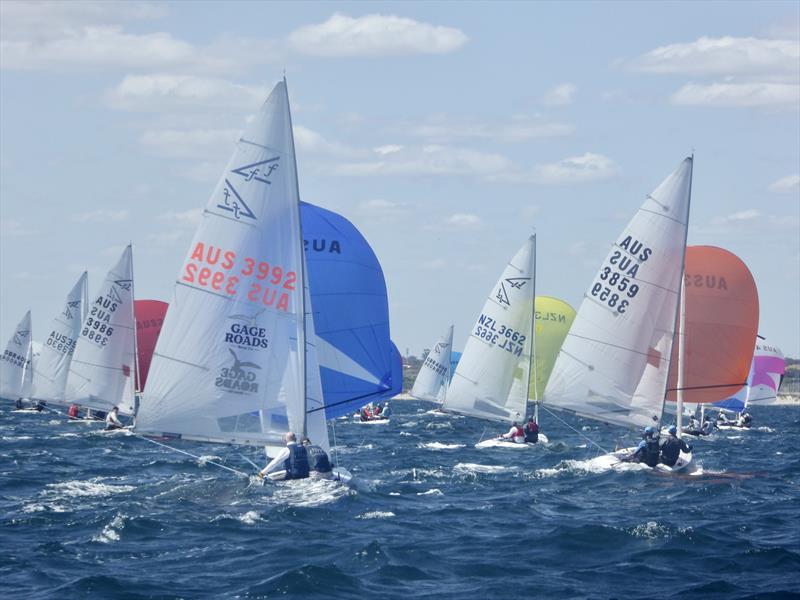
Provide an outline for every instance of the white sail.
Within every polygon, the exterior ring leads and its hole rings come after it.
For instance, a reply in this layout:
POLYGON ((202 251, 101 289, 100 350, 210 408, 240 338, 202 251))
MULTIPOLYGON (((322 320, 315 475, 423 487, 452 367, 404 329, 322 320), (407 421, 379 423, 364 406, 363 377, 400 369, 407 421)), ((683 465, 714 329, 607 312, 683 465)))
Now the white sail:
POLYGON ((686 240, 693 159, 687 158, 647 199, 611 248, 583 299, 576 318, 563 345, 545 392, 545 400, 549 405, 605 422, 629 426, 653 425, 661 417, 675 329, 686 240))
POLYGON ((107 411, 117 405, 121 414, 134 414, 135 348, 135 326, 133 308, 133 282, 132 247, 128 244, 117 263, 108 273, 99 291, 90 299, 87 316, 81 328, 70 366, 65 395, 66 402, 73 402, 92 409, 107 411))
POLYGON ((531 360, 534 284, 535 236, 531 236, 507 265, 488 298, 472 330, 448 390, 443 406, 444 410, 495 421, 518 421, 525 417, 531 360))
POLYGON ((66 298, 64 308, 54 318, 35 365, 34 372, 34 386, 33 397, 38 400, 60 403, 65 402, 65 394, 70 365, 80 332, 88 311, 87 294, 87 285, 88 275, 84 271, 66 298))
POLYGON ((450 373, 450 358, 452 349, 453 325, 451 325, 448 330, 436 343, 424 360, 411 391, 411 395, 420 399, 436 402, 441 404, 445 399, 450 373))
POLYGON ((9 340, 3 354, 0 358, 0 397, 15 401, 20 398, 27 398, 30 394, 30 386, 32 350, 31 312, 27 311, 15 329, 14 333, 9 340))
POLYGON ((304 267, 295 154, 286 82, 279 82, 241 137, 228 165, 209 200, 178 277, 149 372, 147 386, 137 416, 137 431, 173 435, 191 439, 270 446, 283 445, 281 437, 289 429, 308 434, 314 442, 327 447, 327 432, 324 438, 317 419, 324 421, 324 411, 313 412, 307 422, 305 413, 306 387, 313 403, 322 399, 316 348, 304 340, 314 341, 310 301, 304 291, 304 267))

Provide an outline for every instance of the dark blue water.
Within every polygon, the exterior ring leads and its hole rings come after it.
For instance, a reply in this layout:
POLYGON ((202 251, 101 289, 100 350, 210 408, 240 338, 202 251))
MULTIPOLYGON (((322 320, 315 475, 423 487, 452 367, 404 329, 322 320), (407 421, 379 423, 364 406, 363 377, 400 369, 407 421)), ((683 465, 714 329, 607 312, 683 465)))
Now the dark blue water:
MULTIPOLYGON (((597 453, 583 438, 544 413, 541 425, 554 443, 530 450, 473 449, 486 424, 461 417, 451 420, 425 415, 423 402, 394 402, 395 418, 387 427, 340 422, 336 428, 341 462, 364 481, 355 491, 330 482, 293 482, 261 487, 215 467, 124 434, 107 435, 90 425, 68 424, 58 416, 0 411, 0 596, 19 598, 503 598, 785 598, 800 595, 800 410, 777 407, 752 410, 757 430, 721 434, 695 443, 699 473, 683 476, 659 475, 635 466, 623 471, 593 472, 588 461, 597 453)), ((247 469, 239 449, 185 442, 180 447, 199 455, 216 456, 232 467, 247 469)), ((613 447, 623 431, 570 417, 566 420, 606 447, 613 447)), ((259 450, 245 449, 247 456, 263 464, 259 450)))

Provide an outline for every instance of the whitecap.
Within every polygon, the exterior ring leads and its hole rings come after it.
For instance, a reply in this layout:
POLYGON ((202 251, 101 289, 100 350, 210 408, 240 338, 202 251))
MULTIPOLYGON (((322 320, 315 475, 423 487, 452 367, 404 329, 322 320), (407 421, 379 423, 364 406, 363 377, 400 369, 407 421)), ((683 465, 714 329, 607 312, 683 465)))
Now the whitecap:
POLYGON ((510 467, 495 465, 486 465, 471 463, 457 463, 453 469, 454 471, 472 473, 499 473, 517 470, 519 467, 510 467))
POLYGON ((120 531, 125 527, 125 516, 119 512, 117 515, 113 518, 111 522, 104 527, 100 534, 93 536, 92 541, 103 543, 111 543, 120 540, 120 531))
POLYGON ((310 479, 306 479, 284 482, 276 482, 271 499, 272 503, 300 507, 316 507, 334 502, 350 494, 351 490, 346 485, 333 481, 321 479, 310 479))
POLYGON ((452 449, 463 448, 466 446, 463 444, 448 444, 437 442, 432 442, 428 443, 423 443, 418 445, 418 447, 430 450, 435 450, 452 449))
POLYGON ((355 517, 357 519, 382 519, 386 518, 395 517, 395 513, 388 511, 372 511, 361 514, 355 517))
POLYGON ((198 465, 201 467, 205 467, 210 461, 216 462, 220 462, 223 460, 219 456, 213 455, 201 455, 197 460, 198 465))
POLYGON ((126 493, 134 490, 136 486, 128 485, 112 485, 101 483, 96 479, 85 481, 77 480, 51 484, 46 484, 48 489, 44 494, 58 498, 81 497, 102 497, 120 493, 126 493))
POLYGON ((660 525, 655 521, 649 521, 639 525, 628 531, 635 537, 645 538, 649 539, 669 537, 669 529, 665 526, 660 525))
POLYGON ((244 524, 248 525, 252 525, 261 520, 262 520, 260 514, 256 511, 249 511, 245 513, 238 516, 237 519, 244 524))
POLYGON ((433 488, 424 492, 419 492, 415 495, 422 496, 443 496, 444 494, 442 491, 437 488, 433 488))

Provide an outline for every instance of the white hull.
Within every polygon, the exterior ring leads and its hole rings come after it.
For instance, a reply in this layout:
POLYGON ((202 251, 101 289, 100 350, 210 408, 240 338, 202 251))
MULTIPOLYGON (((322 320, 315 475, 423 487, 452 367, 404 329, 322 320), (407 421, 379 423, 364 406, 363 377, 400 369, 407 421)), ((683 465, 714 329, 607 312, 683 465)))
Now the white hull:
POLYGON ((752 427, 739 426, 732 424, 717 424, 717 429, 724 431, 749 431, 752 427))
POLYGON ((519 450, 530 449, 542 444, 547 444, 549 441, 546 435, 540 433, 538 437, 539 441, 535 444, 527 443, 518 443, 503 439, 499 439, 495 438, 484 440, 476 444, 475 448, 479 449, 494 448, 503 448, 519 450))
POLYGON ((354 417, 354 421, 356 424, 367 425, 381 425, 390 423, 390 418, 380 419, 372 419, 365 421, 360 420, 360 417, 354 417))
MULTIPOLYGON (((592 467, 599 469, 613 469, 629 461, 624 460, 635 452, 636 448, 627 448, 614 452, 600 456, 590 461, 592 467)), ((678 460, 674 466, 670 467, 663 464, 656 465, 652 470, 664 473, 671 473, 684 472, 688 470, 692 463, 693 457, 691 453, 680 452, 678 460)))

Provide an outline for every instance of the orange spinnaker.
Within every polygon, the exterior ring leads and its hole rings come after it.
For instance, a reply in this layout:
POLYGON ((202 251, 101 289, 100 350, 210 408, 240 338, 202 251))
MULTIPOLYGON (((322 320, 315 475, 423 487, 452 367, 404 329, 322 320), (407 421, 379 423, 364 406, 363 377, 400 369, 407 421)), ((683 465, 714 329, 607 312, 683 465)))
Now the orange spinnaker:
MULTIPOLYGON (((746 382, 751 364, 757 335, 759 314, 758 292, 752 275, 747 267, 737 256, 721 248, 709 246, 687 246, 685 269, 685 318, 684 403, 711 403, 733 396, 746 382)), ((667 400, 676 401, 678 341, 677 335, 673 345, 667 400)))
POLYGON ((139 379, 136 390, 140 391, 144 389, 152 358, 168 306, 166 302, 154 300, 135 300, 134 309, 137 326, 137 339, 138 373, 139 379))

